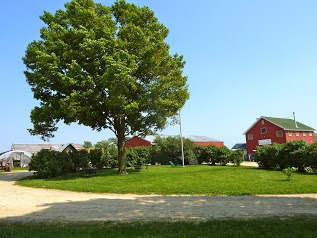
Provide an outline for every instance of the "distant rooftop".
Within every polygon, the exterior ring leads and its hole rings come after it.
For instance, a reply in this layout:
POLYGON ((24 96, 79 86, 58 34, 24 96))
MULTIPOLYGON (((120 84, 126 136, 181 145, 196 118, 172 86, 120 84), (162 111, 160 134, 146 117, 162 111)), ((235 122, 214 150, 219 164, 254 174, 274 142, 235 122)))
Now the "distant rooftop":
MULTIPOLYGON (((60 148, 66 145, 66 146, 72 143, 68 143, 66 144, 12 144, 12 150, 16 150, 23 151, 31 153, 36 153, 43 149, 52 150, 58 151, 59 149, 60 148)), ((76 150, 79 150, 84 149, 82 145, 78 144, 72 144, 76 150)))
MULTIPOLYGON (((193 141, 194 142, 220 142, 220 141, 213 138, 212 138, 205 136, 199 136, 192 135, 188 136, 182 136, 186 139, 189 139, 193 141)), ((144 138, 140 137, 141 138, 152 143, 154 142, 156 137, 158 137, 165 138, 170 136, 162 135, 150 135, 145 137, 144 138)), ((179 135, 174 135, 170 137, 179 137, 179 135)))
POLYGON ((234 145, 231 149, 237 149, 246 150, 246 143, 238 143, 234 145))
POLYGON ((201 136, 189 135, 191 136, 186 137, 188 136, 183 137, 191 140, 194 142, 220 142, 220 141, 213 138, 212 138, 205 136, 201 136))

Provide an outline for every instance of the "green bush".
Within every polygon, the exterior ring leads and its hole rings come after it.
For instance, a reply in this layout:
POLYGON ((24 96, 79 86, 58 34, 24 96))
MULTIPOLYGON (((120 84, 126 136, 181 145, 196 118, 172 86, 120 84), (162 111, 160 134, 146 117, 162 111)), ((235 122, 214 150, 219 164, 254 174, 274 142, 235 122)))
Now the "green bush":
POLYGON ((76 170, 80 168, 87 168, 90 161, 88 152, 85 150, 81 150, 77 151, 73 151, 72 153, 69 153, 70 156, 72 160, 73 164, 73 170, 76 170))
POLYGON ((72 171, 74 167, 74 165, 73 163, 70 155, 66 153, 62 152, 57 152, 56 151, 55 156, 58 162, 58 165, 60 169, 60 174, 58 175, 63 175, 68 173, 72 171))
POLYGON ((280 158, 279 155, 281 149, 283 145, 274 143, 272 145, 262 146, 258 146, 256 152, 254 161, 257 162, 260 168, 270 169, 274 169, 278 167, 280 158))
POLYGON ((244 155, 243 150, 234 150, 236 151, 232 151, 229 157, 230 162, 237 166, 240 166, 243 161, 244 161, 244 157, 243 157, 244 155))
POLYGON ((285 174, 287 176, 287 180, 289 180, 290 181, 293 175, 293 169, 291 167, 287 167, 289 168, 286 168, 282 170, 283 174, 285 174))
POLYGON ((278 163, 278 168, 282 170, 288 167, 294 167, 298 169, 300 171, 304 171, 306 164, 305 160, 306 160, 305 154, 306 154, 307 145, 305 141, 301 140, 297 141, 291 141, 286 143, 282 145, 280 152, 279 150, 278 163))
POLYGON ((150 147, 136 147, 132 149, 136 150, 135 151, 137 155, 136 165, 137 164, 149 164, 150 162, 150 147))
POLYGON ((189 149, 184 151, 184 156, 185 164, 190 164, 190 165, 194 164, 198 164, 198 161, 196 156, 195 151, 194 149, 189 149))
MULTIPOLYGON (((153 164, 157 163, 164 164, 169 164, 169 161, 173 161, 175 163, 180 164, 182 163, 181 138, 179 137, 174 137, 170 136, 168 137, 163 137, 165 138, 157 137, 155 140, 156 145, 152 147, 151 152, 151 163, 153 164)), ((193 159, 193 151, 195 147, 195 146, 194 142, 189 139, 187 139, 183 138, 183 143, 184 155, 187 155, 191 157, 187 158, 185 156, 185 164, 189 164, 189 160, 193 159)))
POLYGON ((317 172, 317 143, 310 144, 312 145, 307 146, 306 157, 307 158, 306 163, 307 167, 309 167, 315 172, 317 172))
POLYGON ((101 156, 101 160, 102 160, 105 167, 109 168, 113 168, 118 167, 118 153, 117 148, 113 145, 105 149, 104 150, 101 156))
POLYGON ((202 164, 204 162, 205 158, 203 154, 204 154, 204 148, 206 147, 200 146, 196 146, 193 150, 193 151, 195 155, 196 161, 197 159, 198 164, 202 164))
POLYGON ((231 151, 228 147, 224 146, 222 146, 218 148, 215 151, 214 157, 216 162, 216 163, 220 163, 223 167, 224 166, 229 162, 231 151))
POLYGON ((257 150, 255 156, 255 160, 259 165, 259 167, 270 169, 274 169, 283 170, 289 167, 291 168, 295 168, 299 171, 303 172, 307 171, 307 168, 310 168, 315 171, 317 170, 317 144, 315 143, 308 146, 304 140, 300 140, 298 141, 291 141, 284 144, 275 144, 257 147, 257 150))
POLYGON ((147 164, 151 162, 150 158, 151 154, 151 148, 149 147, 136 147, 132 148, 127 148, 126 151, 127 162, 127 166, 130 167, 134 166, 136 164, 147 164))
POLYGON ((105 166, 105 162, 103 158, 102 160, 102 153, 103 155, 102 149, 97 149, 95 150, 91 150, 89 154, 89 159, 91 163, 91 166, 94 168, 103 168, 105 166))
POLYGON ((206 163, 210 163, 214 166, 217 161, 216 158, 215 154, 216 156, 217 147, 214 145, 211 145, 207 146, 197 146, 195 149, 196 153, 196 157, 198 161, 199 164, 206 163))
POLYGON ((67 154, 61 152, 46 150, 42 150, 32 157, 32 159, 29 164, 29 170, 31 171, 35 171, 35 174, 39 176, 41 178, 47 178, 54 177, 65 174, 69 172, 73 169, 73 163, 71 158, 72 157, 67 154))

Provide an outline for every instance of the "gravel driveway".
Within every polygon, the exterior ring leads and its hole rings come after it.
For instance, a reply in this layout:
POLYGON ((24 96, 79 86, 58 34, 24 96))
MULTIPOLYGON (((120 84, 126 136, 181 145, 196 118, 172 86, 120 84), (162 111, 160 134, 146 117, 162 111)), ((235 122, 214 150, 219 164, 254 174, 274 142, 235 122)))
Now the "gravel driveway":
POLYGON ((19 179, 33 174, 29 172, 19 172, 17 173, 0 173, 0 187, 1 191, 0 214, 0 221, 18 221, 22 222, 39 221, 77 222, 96 221, 128 221, 179 220, 196 220, 201 221, 209 219, 242 218, 242 219, 273 216, 288 217, 299 215, 304 215, 309 216, 313 215, 317 216, 317 194, 293 195, 265 196, 158 196, 138 195, 102 194, 84 193, 44 189, 30 188, 14 185, 14 182, 19 179))

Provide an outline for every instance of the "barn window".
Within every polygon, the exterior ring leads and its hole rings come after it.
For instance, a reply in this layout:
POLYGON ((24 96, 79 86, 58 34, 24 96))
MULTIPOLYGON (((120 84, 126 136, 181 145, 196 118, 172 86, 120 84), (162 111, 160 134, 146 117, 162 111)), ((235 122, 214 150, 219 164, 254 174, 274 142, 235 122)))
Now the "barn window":
POLYGON ((276 131, 277 138, 278 137, 283 137, 283 131, 276 131))
POLYGON ((309 136, 312 136, 312 132, 309 132, 309 136))
POLYGON ((296 132, 296 136, 299 136, 299 132, 296 132))
POLYGON ((253 140, 253 134, 248 134, 248 140, 253 140))
POLYGON ((267 131, 266 127, 262 127, 264 128, 261 128, 261 134, 263 134, 267 133, 267 131))
POLYGON ((288 136, 292 136, 292 132, 290 130, 288 133, 288 136))
POLYGON ((261 121, 262 125, 264 125, 264 120, 261 121))
POLYGON ((306 132, 303 132, 303 136, 305 137, 306 136, 306 132))

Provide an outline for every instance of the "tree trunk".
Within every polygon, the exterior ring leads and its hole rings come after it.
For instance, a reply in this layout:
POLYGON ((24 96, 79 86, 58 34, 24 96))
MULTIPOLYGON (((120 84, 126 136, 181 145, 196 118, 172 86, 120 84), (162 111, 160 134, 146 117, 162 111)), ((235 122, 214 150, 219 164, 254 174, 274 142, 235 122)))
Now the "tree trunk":
POLYGON ((118 161, 119 175, 123 175, 127 174, 126 169, 127 164, 126 161, 125 141, 125 133, 124 129, 120 128, 117 135, 118 135, 118 161))

